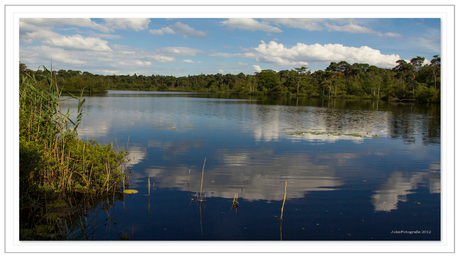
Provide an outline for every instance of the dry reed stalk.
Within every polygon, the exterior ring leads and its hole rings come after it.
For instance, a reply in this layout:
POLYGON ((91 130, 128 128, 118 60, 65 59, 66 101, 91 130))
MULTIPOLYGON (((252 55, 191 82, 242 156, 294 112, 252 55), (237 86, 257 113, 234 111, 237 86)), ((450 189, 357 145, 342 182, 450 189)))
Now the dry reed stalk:
POLYGON ((108 194, 109 184, 109 180, 108 182, 110 175, 110 167, 108 167, 107 180, 106 179, 107 183, 106 186, 107 184, 107 192, 108 194))
POLYGON ((238 198, 238 194, 237 192, 234 196, 234 198, 232 202, 232 209, 236 209, 235 210, 238 208, 239 204, 237 200, 238 198))
POLYGON ((41 118, 42 108, 42 100, 43 100, 41 97, 40 101, 39 116, 39 121, 36 135, 35 140, 36 141, 37 141, 38 135, 40 131, 41 118))
POLYGON ((202 193, 203 181, 204 175, 204 171, 206 159, 205 157, 202 171, 201 185, 200 188, 200 199, 201 201, 202 193))
MULTIPOLYGON (((70 173, 69 177, 68 178, 68 183, 67 181, 68 186, 72 187, 71 186, 73 185, 71 185, 73 173, 70 173)), ((63 189, 65 189, 65 186, 62 186, 63 189)))
POLYGON ((62 152, 61 159, 61 163, 64 163, 64 158, 65 144, 65 138, 63 138, 62 141, 62 152))
POLYGON ((94 164, 92 162, 89 176, 89 180, 91 180, 92 175, 92 171, 93 167, 94 164))
POLYGON ((280 219, 282 222, 284 208, 286 196, 287 184, 287 180, 285 183, 285 188, 283 202, 281 210, 281 214, 280 219))
POLYGON ((190 181, 190 168, 189 170, 188 181, 187 185, 189 185, 190 181))
MULTIPOLYGON (((69 173, 70 157, 70 149, 69 149, 67 158, 66 159, 67 163, 66 164, 65 174, 67 174, 68 171, 69 173)), ((69 183, 68 183, 70 186, 71 188, 71 181, 73 173, 74 172, 71 172, 69 178, 69 183)))
POLYGON ((85 157, 85 143, 83 143, 83 152, 82 150, 83 155, 82 170, 84 171, 85 157))
POLYGON ((106 166, 106 173, 107 177, 105 181, 101 187, 100 192, 102 192, 102 189, 105 187, 103 186, 107 186, 107 193, 108 191, 108 187, 109 173, 109 169, 107 163, 105 164, 106 166))

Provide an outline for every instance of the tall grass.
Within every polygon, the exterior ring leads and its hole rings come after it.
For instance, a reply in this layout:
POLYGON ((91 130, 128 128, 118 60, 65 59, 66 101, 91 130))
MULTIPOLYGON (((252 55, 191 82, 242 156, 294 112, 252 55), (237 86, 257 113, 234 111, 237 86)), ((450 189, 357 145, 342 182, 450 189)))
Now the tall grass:
POLYGON ((71 115, 76 119, 72 120, 70 111, 61 112, 61 92, 56 81, 55 74, 52 70, 44 69, 45 80, 38 81, 33 74, 21 73, 20 78, 20 94, 19 99, 20 121, 20 140, 20 239, 66 239, 71 237, 67 234, 58 234, 67 229, 61 223, 72 218, 79 209, 74 206, 87 199, 94 200, 98 197, 115 197, 121 187, 125 174, 122 166, 127 162, 127 152, 119 152, 114 149, 112 144, 103 146, 93 140, 82 141, 78 137, 77 129, 84 115, 83 109, 85 101, 82 97, 69 97, 78 100, 76 115, 71 115), (63 213, 54 204, 64 204, 71 212, 67 211, 63 213), (48 85, 43 88, 43 81, 48 85), (70 216, 56 216, 64 214, 70 216))
POLYGON ((126 152, 118 152, 114 150, 112 144, 102 146, 94 140, 83 141, 78 138, 77 129, 83 117, 83 105, 85 101, 82 97, 70 97, 78 100, 77 113, 74 120, 70 119, 71 114, 68 109, 65 113, 61 111, 61 92, 57 84, 52 70, 45 69, 45 76, 48 86, 45 91, 38 89, 39 83, 33 75, 21 74, 20 84, 20 174, 22 195, 27 195, 28 192, 40 191, 63 192, 108 192, 118 187, 118 183, 122 182, 124 175, 120 165, 126 162, 126 152))

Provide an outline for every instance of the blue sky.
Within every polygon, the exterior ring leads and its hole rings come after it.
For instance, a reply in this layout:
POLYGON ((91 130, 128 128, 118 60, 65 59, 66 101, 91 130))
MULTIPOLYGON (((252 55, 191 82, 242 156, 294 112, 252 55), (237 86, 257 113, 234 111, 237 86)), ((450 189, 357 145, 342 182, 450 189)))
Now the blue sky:
POLYGON ((57 69, 88 71, 94 74, 167 75, 181 76, 203 74, 236 74, 240 73, 249 74, 265 69, 280 70, 306 66, 312 71, 323 70, 332 62, 365 63, 385 68, 393 68, 399 59, 409 60, 417 56, 425 57, 429 61, 433 56, 441 54, 440 25, 440 18, 396 18, 310 19, 278 18, 274 19, 262 18, 224 18, 220 19, 208 18, 167 19, 153 18, 105 18, 101 19, 83 18, 20 18, 20 58, 28 67, 35 70, 41 65, 48 66, 52 58, 53 67, 57 69))

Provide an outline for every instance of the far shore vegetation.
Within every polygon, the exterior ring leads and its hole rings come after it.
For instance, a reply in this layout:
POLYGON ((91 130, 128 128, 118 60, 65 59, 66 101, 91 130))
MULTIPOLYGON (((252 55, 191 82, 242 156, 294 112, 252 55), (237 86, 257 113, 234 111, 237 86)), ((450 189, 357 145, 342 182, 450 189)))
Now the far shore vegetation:
MULTIPOLYGON (((363 63, 350 64, 345 61, 333 62, 324 70, 319 70, 312 72, 303 66, 289 70, 263 70, 252 75, 238 74, 193 75, 176 77, 177 76, 155 75, 148 76, 140 75, 97 75, 76 70, 59 70, 53 72, 57 84, 64 93, 102 93, 108 90, 167 91, 230 93, 254 95, 272 95, 296 97, 308 97, 362 99, 381 99, 391 101, 413 101, 435 103, 440 101, 441 59, 437 54, 429 62, 425 62, 425 58, 418 56, 407 62, 403 60, 398 60, 393 69, 386 69, 363 63)), ((25 64, 21 64, 20 69, 22 74, 27 74, 35 77, 38 83, 38 87, 44 89, 48 85, 44 74, 45 70, 30 70, 25 64)))

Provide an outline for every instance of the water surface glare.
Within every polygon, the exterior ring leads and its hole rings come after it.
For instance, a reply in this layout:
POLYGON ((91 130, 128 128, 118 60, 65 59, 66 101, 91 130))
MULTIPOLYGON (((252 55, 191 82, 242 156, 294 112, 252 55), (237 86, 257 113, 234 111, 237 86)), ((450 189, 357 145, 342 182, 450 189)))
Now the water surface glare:
MULTIPOLYGON (((136 240, 440 240, 440 105, 392 104, 381 101, 362 100, 358 101, 337 100, 272 98, 251 96, 239 97, 219 94, 110 91, 102 96, 86 96, 84 111, 90 116, 84 116, 79 132, 82 139, 94 139, 104 144, 111 142, 121 150, 129 150, 131 162, 130 188, 138 190, 138 194, 126 195, 122 201, 115 201, 112 207, 95 211, 87 217, 107 222, 94 235, 101 240, 116 240, 126 235, 136 240), (287 189, 282 222, 280 219, 286 181, 287 189), (200 195, 203 164, 206 158, 205 164, 201 200, 200 195), (236 197, 239 205, 235 208, 233 201, 236 197), (149 177, 152 187, 148 188, 149 177)), ((64 107, 76 108, 76 101, 66 101, 64 107)))

